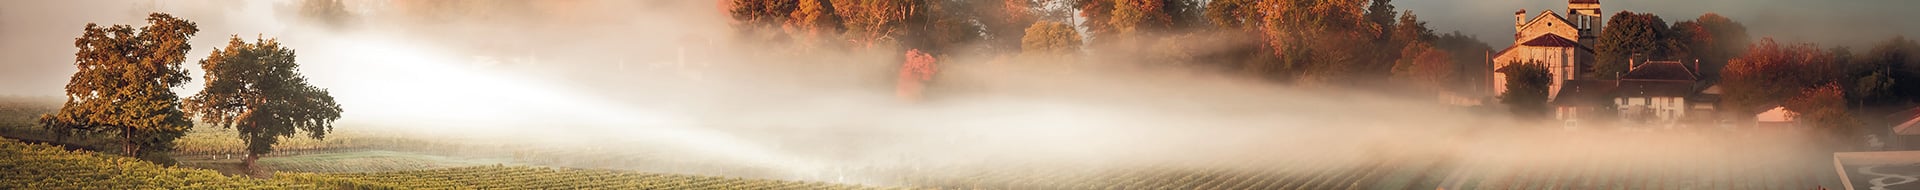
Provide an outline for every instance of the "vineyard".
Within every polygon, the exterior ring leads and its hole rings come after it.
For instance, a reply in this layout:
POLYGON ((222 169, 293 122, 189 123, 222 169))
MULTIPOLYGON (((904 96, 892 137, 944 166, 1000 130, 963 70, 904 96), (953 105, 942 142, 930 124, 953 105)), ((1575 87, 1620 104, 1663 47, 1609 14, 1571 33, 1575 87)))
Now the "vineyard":
POLYGON ((290 172, 276 173, 274 178, 265 180, 239 176, 225 176, 211 170, 163 166, 130 158, 83 151, 68 151, 56 146, 24 143, 8 139, 0 139, 0 169, 7 171, 9 175, 0 175, 0 189, 467 189, 874 189, 869 187, 810 182, 782 181, 687 175, 654 174, 600 170, 562 169, 522 166, 487 166, 393 172, 338 174, 323 174, 290 172))
POLYGON ((129 158, 82 151, 68 151, 56 146, 23 143, 8 139, 0 139, 0 168, 7 171, 9 175, 0 175, 0 189, 317 189, 324 186, 320 184, 282 180, 261 180, 238 176, 229 177, 211 170, 168 167, 129 158))
POLYGON ((814 182, 785 181, 668 174, 655 174, 606 170, 562 169, 522 166, 482 166, 410 171, 343 174, 328 174, 328 176, 341 179, 393 184, 408 188, 433 189, 443 188, 460 189, 878 189, 871 187, 814 182))

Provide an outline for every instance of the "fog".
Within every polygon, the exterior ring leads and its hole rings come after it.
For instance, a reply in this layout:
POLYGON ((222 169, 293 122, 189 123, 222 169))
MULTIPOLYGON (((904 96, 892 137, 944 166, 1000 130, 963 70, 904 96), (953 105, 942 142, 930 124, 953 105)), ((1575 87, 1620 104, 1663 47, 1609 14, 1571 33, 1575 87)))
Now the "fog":
MULTIPOLYGON (((290 12, 292 1, 168 1, 159 4, 89 1, 9 2, 0 10, 5 82, 0 87, 7 94, 56 95, 70 69, 70 41, 84 23, 137 24, 143 9, 164 11, 200 23, 188 67, 198 76, 197 61, 232 36, 276 38, 297 51, 302 70, 315 86, 328 88, 346 111, 336 130, 382 131, 401 136, 543 150, 558 157, 596 158, 600 155, 637 155, 650 160, 605 162, 548 162, 568 166, 894 185, 898 176, 955 175, 999 171, 1037 171, 1093 174, 1145 168, 1220 168, 1254 170, 1302 165, 1333 168, 1400 162, 1448 162, 1492 168, 1562 164, 1628 165, 1648 163, 1779 164, 1772 159, 1802 155, 1805 138, 1749 131, 1734 135, 1712 130, 1664 133, 1606 130, 1563 130, 1555 123, 1519 122, 1498 112, 1443 105, 1430 100, 1325 87, 1293 87, 1203 71, 1138 63, 1086 63, 990 62, 976 57, 942 57, 942 72, 931 85, 925 101, 903 101, 892 90, 901 52, 885 51, 795 53, 735 40, 714 4, 702 1, 569 1, 481 18, 423 19, 418 8, 385 7, 381 1, 351 1, 357 17, 346 25, 320 25, 290 12)), ((197 91, 197 80, 182 93, 197 91)), ((1494 15, 1484 19, 1505 21, 1507 17, 1494 15)))

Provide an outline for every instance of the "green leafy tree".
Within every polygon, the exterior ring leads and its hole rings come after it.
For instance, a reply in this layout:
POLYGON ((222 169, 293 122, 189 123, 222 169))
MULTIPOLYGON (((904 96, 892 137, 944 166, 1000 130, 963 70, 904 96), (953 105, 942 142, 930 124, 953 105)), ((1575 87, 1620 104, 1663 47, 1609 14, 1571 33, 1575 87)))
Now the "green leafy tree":
POLYGON ((299 71, 295 53, 274 40, 258 40, 254 43, 246 43, 237 37, 233 37, 225 49, 215 51, 199 63, 205 71, 205 89, 184 101, 186 107, 193 117, 203 122, 237 130, 240 139, 246 142, 248 152, 243 164, 250 169, 259 156, 272 151, 272 145, 278 142, 280 138, 290 137, 299 131, 305 131, 311 138, 320 139, 331 130, 333 122, 339 118, 342 110, 327 90, 310 85, 299 71))
POLYGON ((1596 62, 1593 66, 1594 72, 1598 77, 1605 79, 1615 78, 1619 74, 1628 70, 1631 58, 1636 55, 1641 59, 1677 59, 1676 55, 1680 54, 1685 48, 1676 38, 1676 33, 1657 15, 1623 11, 1615 14, 1608 21, 1601 33, 1595 46, 1596 54, 1596 62))
MULTIPOLYGON (((146 20, 149 25, 136 29, 127 25, 116 25, 105 27, 89 23, 74 44, 79 49, 74 64, 77 70, 71 77, 65 91, 67 99, 58 112, 41 116, 40 121, 43 126, 59 131, 69 131, 91 133, 111 133, 120 138, 122 153, 129 156, 140 157, 146 153, 164 153, 172 148, 172 141, 184 135, 192 124, 181 110, 179 97, 171 90, 190 80, 186 72, 180 66, 190 48, 189 39, 199 31, 195 23, 161 13, 152 13, 146 20)), ((143 157, 152 161, 159 158, 143 157)))
POLYGON ((1518 117, 1528 119, 1537 119, 1547 117, 1549 109, 1546 104, 1551 76, 1546 67, 1538 61, 1531 61, 1521 62, 1517 61, 1510 64, 1508 69, 1501 71, 1507 74, 1505 85, 1509 90, 1500 95, 1501 102, 1509 107, 1513 114, 1518 117))

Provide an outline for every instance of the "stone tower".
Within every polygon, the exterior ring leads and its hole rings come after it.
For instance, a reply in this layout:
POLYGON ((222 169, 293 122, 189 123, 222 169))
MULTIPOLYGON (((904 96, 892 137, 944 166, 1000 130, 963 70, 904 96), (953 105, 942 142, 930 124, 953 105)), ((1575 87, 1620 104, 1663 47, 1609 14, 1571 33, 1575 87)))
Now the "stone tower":
POLYGON ((1568 9, 1568 15, 1569 23, 1576 26, 1575 27, 1579 32, 1578 42, 1585 46, 1592 47, 1603 27, 1605 18, 1603 14, 1599 0, 1569 0, 1568 9))

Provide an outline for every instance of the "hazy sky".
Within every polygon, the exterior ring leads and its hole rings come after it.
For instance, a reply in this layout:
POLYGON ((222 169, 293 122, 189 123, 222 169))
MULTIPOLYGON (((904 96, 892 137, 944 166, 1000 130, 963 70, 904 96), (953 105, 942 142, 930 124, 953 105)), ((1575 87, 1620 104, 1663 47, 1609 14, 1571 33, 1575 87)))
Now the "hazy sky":
MULTIPOLYGON (((196 61, 224 41, 224 36, 235 34, 284 33, 286 26, 277 24, 271 5, 282 1, 256 1, 186 0, 153 2, 148 0, 64 0, 60 1, 0 1, 0 95, 56 95, 72 71, 72 40, 86 23, 117 24, 139 24, 146 10, 163 10, 199 23, 202 31, 195 39, 195 49, 189 56, 190 61, 196 61)), ((1897 35, 1920 36, 1920 20, 1909 20, 1915 16, 1901 14, 1920 7, 1920 1, 1906 0, 1603 0, 1603 9, 1609 14, 1624 10, 1656 13, 1670 22, 1692 19, 1706 12, 1715 12, 1746 24, 1755 37, 1772 37, 1788 42, 1816 42, 1826 46, 1846 45, 1862 46, 1897 35)), ((1399 8, 1412 10, 1439 32, 1461 31, 1480 38, 1498 49, 1511 45, 1511 12, 1527 8, 1530 17, 1548 8, 1564 14, 1565 0, 1400 0, 1394 2, 1399 8)))

